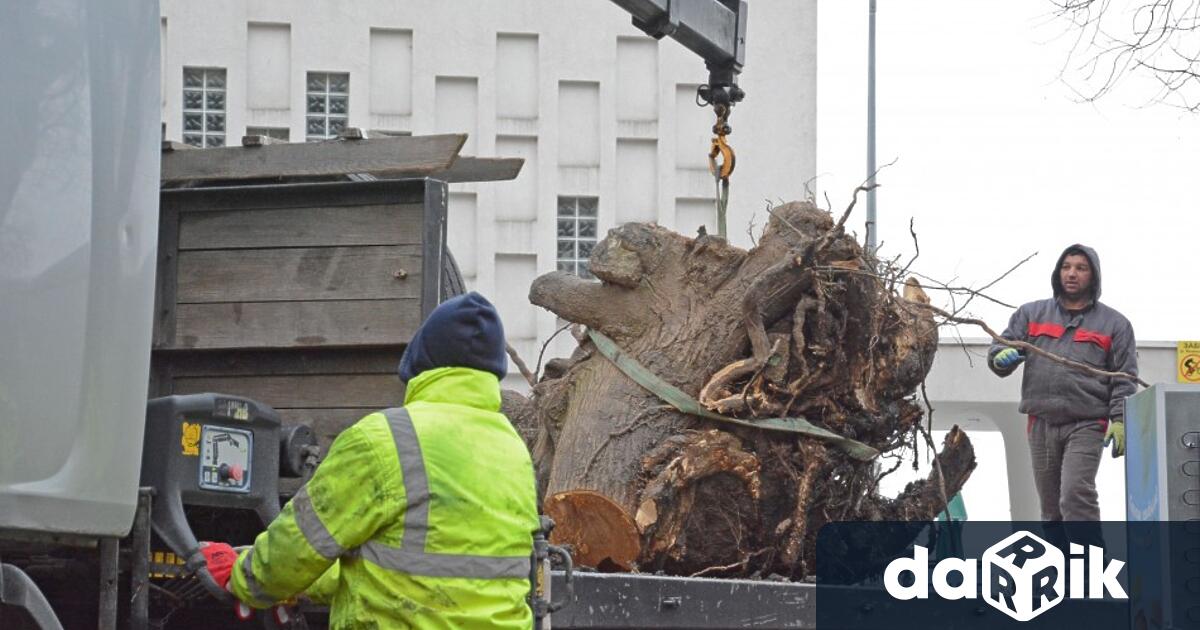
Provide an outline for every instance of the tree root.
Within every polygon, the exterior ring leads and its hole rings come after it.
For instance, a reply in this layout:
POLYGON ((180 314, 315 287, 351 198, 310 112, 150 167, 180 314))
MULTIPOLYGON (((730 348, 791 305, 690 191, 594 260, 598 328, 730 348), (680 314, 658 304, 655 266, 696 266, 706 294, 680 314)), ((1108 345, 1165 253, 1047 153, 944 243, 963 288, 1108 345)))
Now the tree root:
POLYGON ((808 514, 812 501, 813 485, 826 462, 824 446, 816 442, 802 441, 800 445, 800 451, 804 459, 804 467, 797 484, 796 497, 796 504, 790 519, 790 526, 787 537, 783 545, 782 562, 784 566, 790 567, 790 576, 806 574, 803 564, 803 544, 808 531, 808 514))
POLYGON ((741 481, 750 499, 756 503, 760 497, 759 461, 757 457, 743 450, 741 440, 732 434, 714 429, 678 436, 685 439, 665 444, 646 456, 643 462, 643 470, 652 477, 643 490, 635 520, 643 536, 643 557, 653 557, 672 554, 678 559, 682 550, 677 542, 696 499, 694 487, 697 482, 719 474, 729 474, 741 481))
MULTIPOLYGON (((792 203, 770 209, 771 219, 754 249, 742 250, 715 236, 689 238, 652 224, 626 224, 610 231, 594 250, 589 267, 601 282, 590 282, 562 273, 543 274, 531 286, 530 299, 568 321, 605 333, 628 356, 710 410, 744 420, 800 415, 812 424, 886 452, 906 447, 922 412, 910 399, 929 369, 937 344, 936 315, 915 283, 905 283, 890 263, 864 251, 844 229, 851 205, 839 220, 809 203, 792 203)), ((607 498, 632 520, 640 544, 636 566, 678 574, 780 573, 803 578, 812 568, 814 532, 831 519, 931 519, 944 507, 941 488, 953 496, 975 465, 969 443, 959 431, 937 457, 944 476, 916 484, 894 502, 878 496, 875 470, 829 445, 744 427, 732 428, 661 406, 663 402, 599 354, 579 330, 571 329, 580 345, 569 361, 550 360, 534 389, 537 472, 542 496, 589 490, 607 498)), ((576 510, 567 518, 589 520, 587 510, 576 510)), ((530 426, 528 409, 520 414, 530 426)))

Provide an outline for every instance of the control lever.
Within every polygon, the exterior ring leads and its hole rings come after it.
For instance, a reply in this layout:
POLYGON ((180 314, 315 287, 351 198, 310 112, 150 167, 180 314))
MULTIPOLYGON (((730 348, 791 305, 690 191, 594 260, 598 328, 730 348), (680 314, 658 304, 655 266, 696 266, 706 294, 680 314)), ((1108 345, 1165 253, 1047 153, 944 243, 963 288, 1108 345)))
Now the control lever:
POLYGON ((222 603, 234 605, 238 602, 232 594, 218 584, 208 569, 205 558, 198 545, 187 558, 185 566, 192 572, 208 594, 222 603))
MULTIPOLYGON (((196 552, 189 558, 186 564, 187 568, 192 571, 196 579, 208 594, 223 604, 234 606, 242 605, 232 594, 225 589, 220 587, 209 571, 203 555, 197 547, 196 552)), ((262 625, 265 630, 307 630, 307 622, 297 605, 279 605, 277 610, 261 611, 262 619, 262 625)))
MULTIPOLYGON (((266 527, 280 514, 278 479, 281 473, 299 476, 308 473, 317 442, 308 427, 282 428, 277 412, 261 402, 224 394, 206 393, 158 398, 148 401, 142 467, 142 485, 154 488, 156 497, 151 515, 153 534, 176 556, 184 560, 183 566, 160 571, 161 593, 172 600, 173 613, 209 596, 233 609, 238 601, 211 575, 184 506, 197 507, 210 512, 235 509, 252 510, 266 527), (237 480, 237 487, 219 482, 237 480)), ((305 627, 303 616, 293 609, 290 623, 276 624, 270 613, 259 615, 266 629, 305 627)))

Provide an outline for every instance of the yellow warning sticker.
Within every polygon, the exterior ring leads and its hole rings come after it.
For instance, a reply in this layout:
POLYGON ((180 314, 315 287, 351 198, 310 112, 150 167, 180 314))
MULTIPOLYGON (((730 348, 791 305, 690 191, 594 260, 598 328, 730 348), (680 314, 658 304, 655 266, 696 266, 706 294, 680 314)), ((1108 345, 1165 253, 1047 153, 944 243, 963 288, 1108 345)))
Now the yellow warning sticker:
POLYGON ((201 437, 201 425, 198 423, 192 423, 184 422, 182 425, 182 433, 181 438, 182 454, 185 456, 199 456, 199 444, 201 437))
POLYGON ((183 576, 185 572, 185 563, 183 559, 170 552, 158 551, 153 551, 152 553, 149 577, 157 579, 165 579, 183 576))
POLYGON ((1182 383, 1200 383, 1200 341, 1180 341, 1177 345, 1177 382, 1182 383))

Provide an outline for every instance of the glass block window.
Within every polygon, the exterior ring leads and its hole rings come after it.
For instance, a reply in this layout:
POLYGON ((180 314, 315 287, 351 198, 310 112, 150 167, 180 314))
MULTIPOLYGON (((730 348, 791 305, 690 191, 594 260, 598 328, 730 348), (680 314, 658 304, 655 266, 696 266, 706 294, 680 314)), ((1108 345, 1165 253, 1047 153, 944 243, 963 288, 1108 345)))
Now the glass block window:
POLYGON ((309 72, 307 76, 306 93, 306 140, 317 141, 338 136, 347 125, 348 115, 348 95, 349 73, 333 73, 309 72))
POLYGON ((248 127, 245 135, 256 136, 264 136, 283 141, 290 141, 290 130, 285 127, 248 127))
POLYGON ((593 279, 588 266, 590 256, 597 242, 597 215, 598 199, 594 197, 558 197, 557 234, 557 270, 566 271, 587 279, 593 279))
POLYGON ((205 68, 183 67, 183 142, 198 147, 218 147, 225 146, 226 123, 226 70, 222 68, 205 68))

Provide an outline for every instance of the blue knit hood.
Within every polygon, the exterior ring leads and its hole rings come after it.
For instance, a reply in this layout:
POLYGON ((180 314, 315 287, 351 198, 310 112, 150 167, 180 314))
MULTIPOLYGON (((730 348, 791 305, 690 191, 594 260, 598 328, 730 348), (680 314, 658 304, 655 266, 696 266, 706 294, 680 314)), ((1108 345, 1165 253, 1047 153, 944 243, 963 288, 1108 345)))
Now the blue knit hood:
POLYGON ((476 291, 446 300, 434 310, 416 332, 407 347, 399 365, 399 378, 405 383, 424 371, 445 367, 466 367, 492 373, 502 379, 507 373, 506 343, 500 317, 492 304, 476 291))

